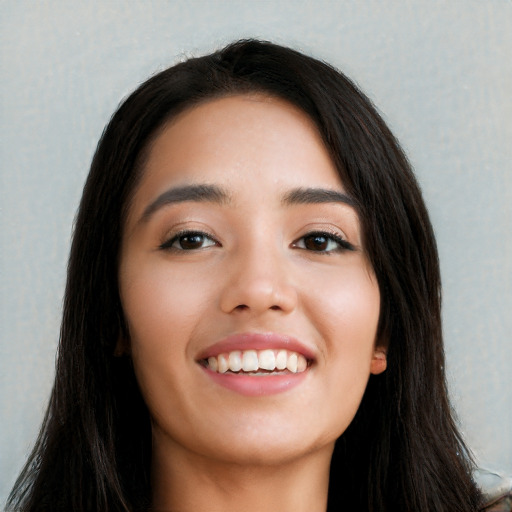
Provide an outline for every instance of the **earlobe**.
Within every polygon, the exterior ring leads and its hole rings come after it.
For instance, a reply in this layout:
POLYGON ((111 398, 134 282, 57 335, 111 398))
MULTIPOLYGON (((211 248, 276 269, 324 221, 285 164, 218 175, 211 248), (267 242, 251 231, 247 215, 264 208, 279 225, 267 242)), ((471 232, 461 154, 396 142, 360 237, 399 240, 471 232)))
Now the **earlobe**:
POLYGON ((371 374, 377 375, 385 371, 387 367, 387 356, 386 349, 382 347, 377 347, 374 352, 371 363, 370 370, 371 374))

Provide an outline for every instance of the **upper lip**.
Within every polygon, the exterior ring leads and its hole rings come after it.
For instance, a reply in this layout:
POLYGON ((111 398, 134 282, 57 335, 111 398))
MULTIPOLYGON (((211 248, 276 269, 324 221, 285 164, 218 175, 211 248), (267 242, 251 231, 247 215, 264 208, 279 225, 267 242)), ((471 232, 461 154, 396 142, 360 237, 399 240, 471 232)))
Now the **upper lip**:
POLYGON ((307 360, 314 360, 315 358, 313 350, 309 348, 295 338, 291 336, 273 333, 241 333, 228 336, 203 350, 198 355, 198 360, 203 360, 209 357, 214 357, 220 354, 235 351, 254 350, 277 349, 283 349, 296 352, 303 355, 307 360))

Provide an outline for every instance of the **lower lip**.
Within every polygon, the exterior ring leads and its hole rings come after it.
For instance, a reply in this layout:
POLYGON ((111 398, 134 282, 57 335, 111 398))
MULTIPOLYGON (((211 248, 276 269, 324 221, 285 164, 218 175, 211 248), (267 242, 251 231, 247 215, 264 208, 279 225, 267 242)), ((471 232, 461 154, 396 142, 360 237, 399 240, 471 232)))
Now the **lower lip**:
POLYGON ((305 378, 308 370, 298 373, 289 373, 277 375, 264 375, 254 376, 242 374, 224 373, 217 373, 203 367, 203 369, 209 378, 218 384, 230 390, 246 396, 266 396, 281 393, 289 390, 300 384, 305 378))

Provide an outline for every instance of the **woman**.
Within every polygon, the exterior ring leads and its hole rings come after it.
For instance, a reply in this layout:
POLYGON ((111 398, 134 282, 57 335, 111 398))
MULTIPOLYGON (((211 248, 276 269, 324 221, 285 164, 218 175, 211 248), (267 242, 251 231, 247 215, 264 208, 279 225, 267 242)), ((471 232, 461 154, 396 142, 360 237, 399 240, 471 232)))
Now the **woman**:
POLYGON ((39 441, 8 502, 16 510, 359 510, 469 511, 478 509, 480 496, 471 478, 471 462, 453 421, 445 384, 440 314, 440 281, 435 239, 420 192, 404 153, 368 99, 344 76, 327 65, 289 49, 253 40, 237 42, 214 54, 184 62, 150 78, 121 105, 104 132, 92 164, 77 217, 69 266, 56 380, 39 441))

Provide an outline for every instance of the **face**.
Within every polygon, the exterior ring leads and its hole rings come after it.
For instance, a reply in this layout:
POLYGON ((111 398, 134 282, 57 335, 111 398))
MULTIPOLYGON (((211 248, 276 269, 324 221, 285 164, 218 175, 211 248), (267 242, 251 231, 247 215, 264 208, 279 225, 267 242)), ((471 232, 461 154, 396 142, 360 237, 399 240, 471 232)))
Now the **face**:
POLYGON ((358 217, 313 123, 298 109, 278 99, 259 96, 238 96, 213 100, 182 113, 154 140, 124 228, 119 275, 121 299, 130 337, 123 344, 132 357, 136 375, 151 416, 155 451, 198 454, 225 461, 248 463, 290 460, 315 451, 331 451, 336 438, 344 431, 356 413, 370 374, 385 370, 385 357, 376 340, 381 295, 364 251, 358 217))

